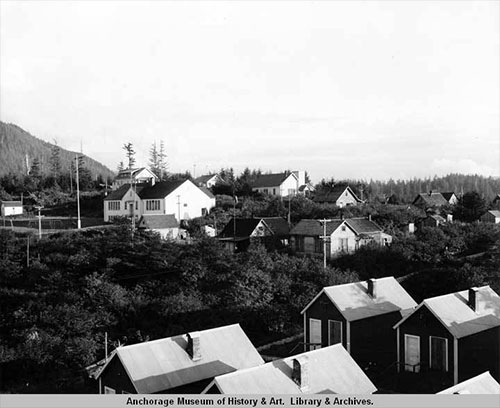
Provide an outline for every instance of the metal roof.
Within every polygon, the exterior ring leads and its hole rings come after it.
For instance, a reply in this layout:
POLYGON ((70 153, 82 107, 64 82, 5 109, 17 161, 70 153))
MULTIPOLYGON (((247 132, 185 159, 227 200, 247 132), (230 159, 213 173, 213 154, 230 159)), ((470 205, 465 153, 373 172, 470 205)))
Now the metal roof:
MULTIPOLYGON (((194 361, 186 350, 188 342, 186 334, 117 348, 115 358, 119 358, 136 389, 138 393, 148 394, 155 393, 210 378, 237 370, 257 366, 264 363, 261 357, 239 325, 236 324, 197 332, 200 336, 201 359, 194 361)), ((106 372, 105 367, 100 375, 106 372)))
POLYGON ((473 310, 469 305, 469 290, 466 290, 458 292, 426 299, 410 314, 404 318, 393 327, 397 328, 418 310, 422 307, 427 307, 448 330, 454 337, 459 338, 465 337, 491 328, 500 326, 500 298, 488 285, 483 287, 477 288, 476 297, 478 304, 478 310, 473 310))
POLYGON ((440 392, 437 394, 500 394, 500 385, 491 375, 488 371, 487 371, 477 376, 462 382, 440 392))
POLYGON ((331 346, 303 353, 298 355, 275 361, 256 367, 216 377, 212 383, 204 390, 206 391, 214 385, 223 393, 228 394, 326 394, 330 393, 343 394, 371 394, 377 390, 374 385, 341 344, 331 346), (293 360, 307 355, 309 387, 303 391, 292 379, 293 360))
POLYGON ((376 295, 374 298, 368 294, 368 285, 366 281, 326 287, 307 305, 301 313, 304 313, 316 300, 324 292, 347 321, 353 321, 375 316, 396 311, 402 311, 416 307, 418 305, 405 290, 401 286, 394 277, 386 277, 384 278, 374 279, 376 295))

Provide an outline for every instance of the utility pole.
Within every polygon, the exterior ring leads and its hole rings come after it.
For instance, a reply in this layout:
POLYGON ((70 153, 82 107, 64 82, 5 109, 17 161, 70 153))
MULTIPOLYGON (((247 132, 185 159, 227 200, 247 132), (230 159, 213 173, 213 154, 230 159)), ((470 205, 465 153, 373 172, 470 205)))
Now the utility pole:
POLYGON ((326 227, 327 223, 333 221, 330 219, 324 219, 319 221, 323 226, 323 235, 320 237, 323 241, 323 264, 325 270, 327 266, 327 264, 326 266, 327 252, 327 242, 330 238, 326 233, 326 227))
POLYGON ((105 341, 104 347, 105 345, 105 360, 107 363, 108 355, 108 334, 109 333, 105 332, 105 339, 104 343, 105 341))
POLYGON ((41 209, 45 207, 41 206, 35 206, 34 208, 38 210, 38 221, 39 227, 39 239, 41 239, 42 235, 41 220, 42 216, 41 213, 41 209))
POLYGON ((26 263, 28 268, 29 268, 30 250, 30 237, 28 234, 27 239, 27 259, 26 263))
POLYGON ((76 155, 75 154, 76 174, 76 179, 77 199, 77 217, 78 215, 77 222, 77 229, 81 229, 81 225, 80 208, 79 189, 79 169, 78 156, 76 155))

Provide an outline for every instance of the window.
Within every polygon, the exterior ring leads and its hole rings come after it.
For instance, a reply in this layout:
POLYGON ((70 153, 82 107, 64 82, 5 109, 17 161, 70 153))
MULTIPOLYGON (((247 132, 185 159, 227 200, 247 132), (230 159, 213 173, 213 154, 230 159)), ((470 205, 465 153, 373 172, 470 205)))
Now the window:
POLYGON ((267 194, 268 193, 268 189, 266 188, 267 189, 263 189, 263 192, 267 194))
POLYGON ((138 210, 138 204, 139 204, 137 200, 135 203, 135 209, 138 210))
POLYGON ((290 196, 295 195, 296 190, 294 189, 288 189, 288 195, 290 196))
POLYGON ((160 200, 146 200, 146 211, 159 211, 161 208, 160 200))
POLYGON ((340 251, 344 252, 348 252, 348 238, 340 238, 339 241, 340 251))
POLYGON ((431 370, 435 370, 447 372, 448 370, 448 354, 447 339, 445 338, 430 336, 429 341, 429 365, 431 370))
POLYGON ((321 320, 310 318, 309 321, 309 339, 310 339, 309 343, 311 343, 309 350, 314 350, 320 348, 321 348, 322 339, 321 326, 321 320))
POLYGON ((108 210, 111 211, 119 211, 120 209, 120 201, 109 201, 108 204, 108 210))
POLYGON ((104 394, 116 394, 116 391, 112 388, 105 386, 104 387, 104 394))
POLYGON ((277 189, 273 188, 273 195, 276 195, 276 190, 277 189))
POLYGON ((124 205, 124 209, 127 210, 127 202, 125 202, 124 205))
POLYGON ((412 335, 404 334, 404 355, 405 371, 416 372, 420 372, 420 337, 412 335))
POLYGON ((344 224, 341 228, 342 231, 346 231, 346 227, 344 224))
POLYGON ((340 321, 333 320, 329 320, 329 345, 337 344, 338 343, 342 343, 342 322, 340 321))

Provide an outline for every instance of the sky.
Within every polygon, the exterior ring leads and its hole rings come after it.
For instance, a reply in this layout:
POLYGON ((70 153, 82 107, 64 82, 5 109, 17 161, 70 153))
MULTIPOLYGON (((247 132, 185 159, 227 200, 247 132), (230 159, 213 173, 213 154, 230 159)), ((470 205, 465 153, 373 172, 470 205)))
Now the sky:
POLYGON ((0 121, 14 123, 43 140, 56 141, 63 148, 82 152, 115 170, 120 161, 125 161, 124 142, 135 146, 137 165, 147 166, 151 144, 164 141, 171 172, 190 171, 197 176, 226 166, 240 173, 247 166, 265 171, 306 170, 315 183, 323 178, 377 179, 426 177, 454 172, 500 176, 500 1, 242 1, 236 2, 190 1, 0 1, 0 121))

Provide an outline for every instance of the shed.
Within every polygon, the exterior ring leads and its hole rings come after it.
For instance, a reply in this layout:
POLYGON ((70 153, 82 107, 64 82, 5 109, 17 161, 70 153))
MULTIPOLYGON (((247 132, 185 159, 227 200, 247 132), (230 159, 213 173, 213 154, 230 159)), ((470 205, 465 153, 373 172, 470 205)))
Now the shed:
POLYGON ((22 215, 23 213, 23 205, 21 201, 1 201, 1 214, 3 217, 10 216, 22 215))

